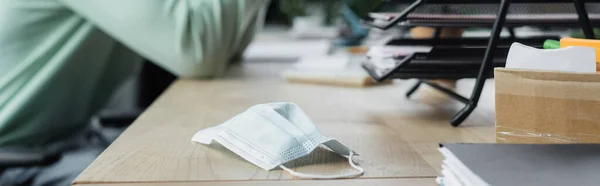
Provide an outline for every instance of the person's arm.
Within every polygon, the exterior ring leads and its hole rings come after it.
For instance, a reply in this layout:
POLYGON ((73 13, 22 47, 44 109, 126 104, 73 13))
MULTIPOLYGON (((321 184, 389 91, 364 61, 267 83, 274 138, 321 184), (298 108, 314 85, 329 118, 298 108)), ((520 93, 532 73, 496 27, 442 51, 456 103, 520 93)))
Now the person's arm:
POLYGON ((231 57, 245 46, 240 42, 247 42, 247 34, 258 11, 267 0, 91 0, 58 0, 82 16, 116 39, 123 43, 135 51, 173 73, 179 76, 190 77, 208 77, 220 72, 231 57))

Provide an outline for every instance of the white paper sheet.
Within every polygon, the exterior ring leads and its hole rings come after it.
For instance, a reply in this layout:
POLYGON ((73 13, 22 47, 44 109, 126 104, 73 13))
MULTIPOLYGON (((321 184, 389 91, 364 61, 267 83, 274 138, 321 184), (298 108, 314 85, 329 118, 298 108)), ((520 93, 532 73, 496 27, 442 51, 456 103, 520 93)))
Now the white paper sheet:
POLYGON ((252 60, 253 59, 296 59, 301 57, 310 55, 321 56, 326 55, 329 51, 331 45, 329 41, 325 40, 289 40, 285 41, 278 41, 258 42, 254 42, 250 44, 244 53, 244 58, 252 60))
POLYGON ((559 49, 539 49, 531 47, 518 43, 512 43, 507 59, 506 68, 540 70, 561 71, 565 72, 588 73, 596 73, 596 52, 594 48, 584 47, 570 47, 559 49))
POLYGON ((404 56, 413 53, 420 52, 424 52, 426 53, 431 51, 432 47, 430 46, 372 46, 369 50, 366 55, 372 58, 386 58, 400 56, 404 56))
POLYGON ((302 70, 331 70, 333 71, 346 69, 350 61, 349 56, 345 55, 335 55, 333 56, 305 56, 301 58, 297 63, 293 65, 295 69, 302 70))

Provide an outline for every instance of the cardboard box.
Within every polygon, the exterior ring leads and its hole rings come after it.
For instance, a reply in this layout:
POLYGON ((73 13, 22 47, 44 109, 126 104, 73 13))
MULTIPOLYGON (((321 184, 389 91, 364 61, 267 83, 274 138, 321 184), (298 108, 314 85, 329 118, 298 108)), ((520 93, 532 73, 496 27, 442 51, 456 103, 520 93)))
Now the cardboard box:
POLYGON ((495 72, 496 100, 496 142, 501 143, 600 143, 600 74, 588 74, 542 71, 496 68, 495 72))

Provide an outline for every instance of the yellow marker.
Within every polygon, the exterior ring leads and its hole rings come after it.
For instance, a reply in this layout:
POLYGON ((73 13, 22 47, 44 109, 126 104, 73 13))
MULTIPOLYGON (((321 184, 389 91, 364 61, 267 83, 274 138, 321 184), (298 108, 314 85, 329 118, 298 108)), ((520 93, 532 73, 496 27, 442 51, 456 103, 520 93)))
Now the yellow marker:
POLYGON ((560 47, 563 48, 571 46, 578 46, 591 47, 596 49, 596 71, 600 72, 600 40, 588 39, 565 38, 564 38, 560 40, 560 47))

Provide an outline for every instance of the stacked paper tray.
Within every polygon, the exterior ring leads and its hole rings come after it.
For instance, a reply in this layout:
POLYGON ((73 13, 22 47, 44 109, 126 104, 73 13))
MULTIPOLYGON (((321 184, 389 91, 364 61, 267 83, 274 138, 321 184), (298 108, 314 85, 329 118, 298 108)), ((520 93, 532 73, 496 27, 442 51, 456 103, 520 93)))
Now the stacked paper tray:
MULTIPOLYGON (((482 38, 473 38, 469 39, 401 39, 390 41, 389 45, 406 47, 406 50, 410 50, 410 47, 423 48, 426 43, 432 44, 430 51, 422 51, 384 58, 366 57, 363 63, 363 68, 366 69, 370 76, 377 81, 382 81, 390 79, 409 79, 413 78, 422 79, 453 79, 476 78, 479 73, 482 61, 486 48, 487 40, 482 38)), ((510 44, 517 42, 528 44, 532 46, 541 47, 543 40, 550 37, 542 38, 516 39, 502 39, 494 53, 493 67, 504 67, 510 44)))
MULTIPOLYGON (((470 27, 475 26, 491 26, 497 16, 498 4, 428 4, 420 6, 407 16, 407 21, 400 23, 404 26, 442 26, 446 27, 455 26, 461 27, 466 26, 470 27)), ((518 3, 520 4, 511 4, 506 19, 506 26, 522 26, 526 25, 535 26, 558 26, 579 27, 580 25, 575 8, 572 3, 529 4, 518 3)), ((600 25, 600 4, 594 3, 588 3, 587 8, 592 25, 600 25)))

